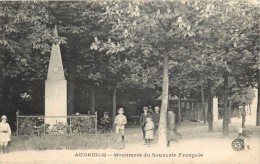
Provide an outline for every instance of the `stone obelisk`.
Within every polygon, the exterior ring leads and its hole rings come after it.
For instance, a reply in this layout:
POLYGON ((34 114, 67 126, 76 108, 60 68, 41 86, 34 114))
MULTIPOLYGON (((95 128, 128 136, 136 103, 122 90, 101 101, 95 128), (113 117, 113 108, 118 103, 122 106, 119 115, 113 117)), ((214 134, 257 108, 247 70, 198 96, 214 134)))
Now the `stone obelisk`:
MULTIPOLYGON (((67 82, 65 79, 62 61, 59 43, 53 43, 50 58, 48 70, 47 79, 45 82, 45 116, 49 116, 45 118, 45 123, 50 124, 51 128, 55 123, 60 122, 66 123, 68 118, 59 116, 67 116, 67 82)), ((56 26, 55 25, 54 34, 58 38, 58 34, 56 26)))

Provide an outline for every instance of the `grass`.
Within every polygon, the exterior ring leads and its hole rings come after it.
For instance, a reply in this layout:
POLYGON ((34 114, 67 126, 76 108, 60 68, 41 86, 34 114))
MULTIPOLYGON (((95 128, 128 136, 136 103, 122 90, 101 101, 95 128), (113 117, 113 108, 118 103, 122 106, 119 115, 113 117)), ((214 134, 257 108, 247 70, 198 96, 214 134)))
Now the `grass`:
POLYGON ((115 148, 119 148, 119 138, 117 135, 113 134, 97 134, 99 135, 89 134, 90 135, 85 134, 87 135, 45 135, 40 137, 34 136, 14 136, 11 141, 9 150, 12 151, 17 151, 34 150, 39 151, 50 150, 71 149, 98 149, 115 148))
MULTIPOLYGON (((42 135, 41 137, 25 135, 16 136, 12 136, 12 140, 9 144, 9 151, 20 151, 33 150, 40 151, 58 149, 103 149, 112 148, 116 149, 120 148, 120 136, 116 135, 112 130, 108 133, 88 134, 76 135, 72 135, 68 134, 64 135, 42 135)), ((132 125, 127 127, 125 134, 125 143, 133 143, 142 141, 142 133, 141 128, 137 125, 132 125)))

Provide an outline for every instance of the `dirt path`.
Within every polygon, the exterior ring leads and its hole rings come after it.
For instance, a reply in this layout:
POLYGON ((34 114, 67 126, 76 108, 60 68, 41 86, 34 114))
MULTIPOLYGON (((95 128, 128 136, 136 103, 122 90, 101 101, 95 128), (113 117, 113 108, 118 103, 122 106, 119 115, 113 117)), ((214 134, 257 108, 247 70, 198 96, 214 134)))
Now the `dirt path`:
POLYGON ((126 148, 123 150, 108 149, 102 150, 57 150, 35 151, 11 152, 7 154, 1 154, 0 158, 1 164, 4 163, 133 163, 166 163, 189 164, 191 163, 206 164, 226 164, 224 163, 233 164, 259 164, 260 158, 260 145, 259 138, 251 138, 251 149, 237 152, 232 149, 231 144, 232 139, 225 139, 221 138, 217 139, 207 138, 198 138, 194 139, 186 139, 182 140, 178 143, 174 143, 170 148, 160 148, 154 143, 150 148, 140 143, 130 144, 126 144, 126 148))
MULTIPOLYGON (((121 150, 114 149, 84 150, 56 150, 34 151, 21 151, 11 152, 7 154, 0 154, 0 164, 9 163, 63 163, 101 163, 99 164, 108 163, 123 163, 136 164, 140 163, 144 164, 160 163, 187 164, 260 164, 260 131, 254 126, 255 135, 249 141, 251 150, 236 151, 232 150, 231 143, 235 136, 228 138, 222 138, 220 133, 200 133, 200 131, 206 131, 207 127, 205 126, 198 126, 194 128, 194 126, 187 126, 180 129, 180 130, 184 136, 182 140, 178 143, 173 143, 170 148, 162 148, 153 142, 151 147, 144 146, 141 139, 134 143, 127 139, 134 134, 130 134, 126 138, 126 148, 121 150)), ((221 131, 222 120, 214 123, 215 131, 221 131)), ((231 130, 236 130, 236 126, 240 126, 239 120, 232 120, 232 125, 231 130)), ((136 137, 141 138, 141 135, 136 137)))

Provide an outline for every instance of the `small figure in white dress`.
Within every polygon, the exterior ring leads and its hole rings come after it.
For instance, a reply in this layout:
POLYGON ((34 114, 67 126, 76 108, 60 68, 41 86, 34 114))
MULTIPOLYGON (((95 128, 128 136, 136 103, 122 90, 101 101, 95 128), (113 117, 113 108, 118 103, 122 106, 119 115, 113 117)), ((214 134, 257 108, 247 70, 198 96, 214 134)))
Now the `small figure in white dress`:
POLYGON ((7 118, 4 114, 1 118, 0 127, 0 139, 1 153, 6 154, 7 152, 7 150, 8 142, 11 141, 11 130, 9 124, 7 122, 7 118))
POLYGON ((148 147, 150 147, 151 140, 155 139, 154 138, 154 123, 152 119, 153 118, 148 117, 147 119, 146 117, 146 121, 144 129, 145 131, 145 139, 148 147))

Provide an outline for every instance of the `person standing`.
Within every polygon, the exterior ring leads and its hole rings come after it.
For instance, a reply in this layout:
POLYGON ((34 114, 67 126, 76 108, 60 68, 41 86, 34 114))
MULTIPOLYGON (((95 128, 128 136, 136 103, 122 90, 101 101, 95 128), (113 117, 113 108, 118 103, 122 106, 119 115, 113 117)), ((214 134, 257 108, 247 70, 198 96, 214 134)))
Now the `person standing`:
POLYGON ((243 105, 241 109, 242 123, 242 128, 244 128, 245 127, 246 115, 245 103, 243 103, 243 105))
POLYGON ((104 115, 101 119, 101 124, 104 126, 102 132, 104 132, 104 133, 108 131, 109 129, 109 125, 110 127, 111 120, 108 115, 108 112, 104 112, 104 115))
POLYGON ((155 124, 154 134, 158 133, 159 122, 160 118, 160 114, 159 111, 160 113, 160 108, 157 106, 155 106, 154 111, 155 111, 154 118, 154 126, 155 124))
POLYGON ((124 134, 125 126, 127 123, 127 119, 125 115, 122 113, 124 113, 124 109, 123 108, 119 108, 118 110, 118 114, 115 118, 115 121, 114 121, 116 128, 115 126, 116 132, 116 134, 120 134, 121 138, 121 147, 119 148, 125 148, 124 139, 124 134))
POLYGON ((4 114, 1 118, 0 127, 0 140, 1 152, 4 154, 8 153, 7 152, 7 150, 8 142, 11 141, 11 130, 9 124, 7 122, 7 118, 4 114))
POLYGON ((151 117, 147 117, 149 118, 146 118, 146 123, 144 128, 145 132, 145 141, 147 144, 149 148, 150 146, 151 140, 154 139, 154 122, 153 122, 151 117))
POLYGON ((174 109, 169 109, 167 112, 167 147, 171 147, 170 146, 171 141, 175 141, 178 142, 178 139, 181 138, 181 134, 177 132, 176 116, 176 115, 173 110, 174 109))
POLYGON ((148 107, 148 113, 152 114, 153 117, 155 113, 154 112, 152 109, 152 106, 150 104, 148 107))
POLYGON ((144 106, 146 107, 143 107, 143 112, 140 117, 140 122, 142 129, 143 135, 143 139, 145 140, 145 144, 146 146, 147 142, 145 139, 145 128, 144 130, 146 122, 146 118, 151 118, 153 121, 153 115, 152 114, 148 112, 148 107, 144 106))

